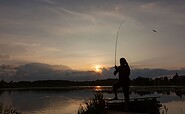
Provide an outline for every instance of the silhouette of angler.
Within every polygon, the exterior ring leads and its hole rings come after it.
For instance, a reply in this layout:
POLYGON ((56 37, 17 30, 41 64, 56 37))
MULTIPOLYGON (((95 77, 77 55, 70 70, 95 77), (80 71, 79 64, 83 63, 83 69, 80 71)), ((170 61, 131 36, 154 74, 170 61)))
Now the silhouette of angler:
POLYGON ((116 65, 115 68, 114 74, 115 76, 118 72, 119 74, 119 78, 118 82, 113 85, 113 89, 115 94, 115 98, 113 99, 118 99, 117 94, 117 88, 118 90, 121 86, 122 87, 125 99, 125 100, 128 104, 129 100, 129 91, 130 81, 129 77, 130 73, 130 68, 125 58, 121 58, 120 61, 120 66, 117 67, 116 65))

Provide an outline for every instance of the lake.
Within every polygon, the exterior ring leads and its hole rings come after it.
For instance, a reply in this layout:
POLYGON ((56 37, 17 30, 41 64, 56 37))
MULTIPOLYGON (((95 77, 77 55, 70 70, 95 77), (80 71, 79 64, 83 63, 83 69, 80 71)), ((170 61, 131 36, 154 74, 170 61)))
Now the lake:
MULTIPOLYGON (((95 91, 100 91, 104 94, 104 98, 112 98, 115 96, 112 92, 112 88, 107 86, 86 86, 84 87, 77 87, 55 88, 32 88, 10 89, 5 89, 0 91, 0 103, 2 103, 6 105, 11 105, 15 108, 22 112, 22 114, 76 114, 81 103, 82 104, 85 99, 88 99, 93 97, 95 91)), ((166 106, 168 109, 167 114, 185 114, 185 87, 131 87, 131 89, 130 98, 147 97, 161 97, 157 99, 161 102, 161 104, 166 106)), ((119 99, 120 98, 124 98, 124 97, 120 90, 118 94, 119 99)), ((163 107, 160 112, 164 111, 163 107)))

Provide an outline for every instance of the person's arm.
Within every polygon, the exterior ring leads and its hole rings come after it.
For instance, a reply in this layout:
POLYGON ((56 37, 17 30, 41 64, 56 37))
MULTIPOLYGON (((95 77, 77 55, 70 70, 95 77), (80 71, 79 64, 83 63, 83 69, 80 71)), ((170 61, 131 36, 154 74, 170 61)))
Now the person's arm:
POLYGON ((119 67, 115 66, 116 71, 115 69, 114 74, 115 76, 119 71, 119 67))

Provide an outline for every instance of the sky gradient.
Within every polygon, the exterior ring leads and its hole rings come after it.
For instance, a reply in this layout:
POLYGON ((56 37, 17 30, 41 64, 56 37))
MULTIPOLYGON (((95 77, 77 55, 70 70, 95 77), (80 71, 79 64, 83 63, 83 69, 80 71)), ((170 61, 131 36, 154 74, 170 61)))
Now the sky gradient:
POLYGON ((185 47, 185 12, 185 0, 0 0, 0 64, 16 64, 20 65, 28 63, 43 63, 55 65, 66 65, 73 69, 85 70, 89 70, 98 65, 105 67, 110 67, 114 66, 114 54, 115 40, 119 25, 124 18, 126 20, 121 27, 118 42, 117 60, 121 57, 125 57, 132 68, 155 68, 174 69, 185 68, 185 55, 184 51, 185 47), (158 32, 152 32, 153 28, 158 32))

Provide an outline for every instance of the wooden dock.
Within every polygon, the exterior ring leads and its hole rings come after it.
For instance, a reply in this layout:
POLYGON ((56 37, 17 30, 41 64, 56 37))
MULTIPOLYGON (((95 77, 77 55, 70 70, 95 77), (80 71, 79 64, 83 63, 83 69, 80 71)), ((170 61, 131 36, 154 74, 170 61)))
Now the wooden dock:
POLYGON ((131 112, 144 113, 155 114, 159 114, 159 109, 161 106, 160 102, 156 100, 158 99, 156 98, 160 98, 158 97, 145 97, 141 98, 131 98, 129 103, 126 103, 124 99, 120 99, 116 100, 112 99, 105 99, 105 109, 118 111, 125 112, 131 112))

